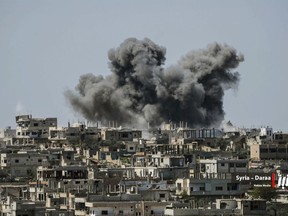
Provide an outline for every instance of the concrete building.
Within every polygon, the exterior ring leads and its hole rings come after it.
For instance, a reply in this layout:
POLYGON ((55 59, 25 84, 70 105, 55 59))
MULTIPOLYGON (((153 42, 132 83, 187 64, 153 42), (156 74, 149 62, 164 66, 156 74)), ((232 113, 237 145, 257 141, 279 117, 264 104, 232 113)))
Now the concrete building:
POLYGON ((244 173, 248 171, 249 160, 245 159, 238 159, 224 158, 222 158, 217 159, 201 159, 196 162, 196 168, 195 173, 199 173, 203 174, 210 173, 214 174, 221 173, 244 173))
POLYGON ((266 200, 258 200, 236 199, 216 199, 216 205, 212 208, 195 208, 195 204, 187 203, 174 203, 167 205, 164 214, 166 216, 191 216, 208 215, 221 216, 225 215, 242 216, 260 216, 258 215, 266 216, 270 215, 266 207, 266 200))
POLYGON ((6 148, 7 145, 9 145, 13 144, 16 138, 16 129, 11 129, 11 127, 7 127, 4 129, 0 129, 0 147, 5 148, 6 148))
POLYGON ((98 151, 97 150, 95 155, 93 155, 93 159, 96 159, 98 161, 106 161, 112 163, 118 164, 119 162, 120 154, 118 150, 117 152, 117 149, 111 147, 105 146, 101 146, 99 150, 98 151))
POLYGON ((101 139, 106 141, 110 140, 111 141, 133 141, 133 139, 138 139, 142 138, 142 132, 141 130, 123 129, 117 129, 105 128, 101 130, 101 139))
POLYGON ((32 118, 32 115, 18 115, 20 116, 16 116, 16 137, 19 138, 32 138, 36 139, 40 138, 44 138, 48 139, 49 135, 49 127, 56 127, 57 125, 57 118, 32 118))
POLYGON ((217 159, 202 159, 196 160, 196 164, 195 169, 190 169, 190 178, 184 179, 177 179, 176 182, 177 188, 176 193, 180 194, 185 191, 188 195, 195 196, 209 196, 213 197, 222 195, 228 197, 233 195, 241 197, 249 188, 249 185, 242 185, 232 180, 232 175, 235 173, 247 173, 249 169, 248 166, 249 160, 244 159, 222 158, 217 159))
POLYGON ((164 167, 182 167, 186 166, 185 159, 185 157, 183 156, 162 155, 160 155, 162 154, 153 154, 147 156, 147 165, 152 166, 163 168, 164 167))
MULTIPOLYGON (((41 181, 46 181, 50 179, 55 179, 59 180, 68 179, 87 179, 88 177, 88 170, 87 166, 79 165, 72 165, 70 166, 64 166, 48 167, 38 166, 37 169, 37 179, 41 181)), ((63 183, 62 181, 61 185, 63 183)))
POLYGON ((1 153, 0 158, 1 156, 1 162, 0 160, 1 168, 2 169, 6 169, 9 173, 11 177, 11 178, 20 177, 31 177, 37 174, 35 172, 37 167, 43 165, 43 163, 47 163, 48 161, 48 154, 42 154, 35 151, 20 151, 16 153, 1 153))
POLYGON ((45 202, 33 202, 28 200, 24 200, 14 199, 12 197, 8 196, 0 205, 0 214, 4 216, 33 216, 37 215, 41 216, 45 216, 44 211, 45 213, 45 202))
POLYGON ((273 135, 273 143, 276 144, 288 144, 288 133, 279 132, 275 132, 273 135))
POLYGON ((193 178, 180 178, 176 180, 175 185, 176 183, 176 194, 180 195, 185 193, 190 196, 204 197, 208 196, 212 198, 219 197, 224 197, 228 198, 232 196, 238 197, 242 197, 245 192, 249 189, 249 186, 243 185, 238 182, 233 182, 231 175, 223 173, 221 174, 206 174, 206 176, 197 176, 193 178))
POLYGON ((135 140, 133 141, 127 141, 125 142, 126 152, 128 153, 145 152, 146 142, 146 141, 141 138, 142 139, 137 138, 132 140, 135 140))
POLYGON ((49 127, 49 133, 48 140, 51 141, 61 142, 62 141, 66 141, 66 129, 62 127, 49 127))
POLYGON ((45 188, 49 187, 48 186, 48 182, 46 181, 33 181, 29 182, 29 199, 32 201, 45 201, 46 199, 45 192, 45 188))
POLYGON ((2 201, 6 199, 7 201, 7 197, 15 197, 18 199, 24 200, 25 198, 26 200, 30 197, 29 196, 28 192, 29 186, 27 183, 23 182, 1 182, 0 185, 0 200, 2 200, 2 201))
POLYGON ((253 160, 288 160, 288 143, 284 144, 264 144, 260 145, 258 144, 254 144, 250 146, 250 158, 253 160))
POLYGON ((87 125, 80 123, 74 123, 72 126, 68 125, 68 128, 64 128, 66 129, 66 133, 65 136, 68 142, 72 144, 78 144, 95 142, 99 140, 100 138, 100 130, 96 127, 88 127, 87 125))
POLYGON ((12 129, 11 127, 7 127, 4 129, 0 129, 0 139, 16 137, 16 129, 12 129))
POLYGON ((209 128, 211 129, 205 128, 198 128, 194 129, 184 128, 180 128, 177 130, 177 134, 176 137, 179 138, 192 139, 192 140, 196 139, 211 138, 219 138, 223 135, 222 131, 214 128, 209 128))
POLYGON ((261 128, 260 129, 260 134, 259 132, 260 139, 272 142, 273 140, 273 128, 271 127, 263 127, 261 128))
POLYGON ((123 194, 118 196, 90 196, 88 200, 84 203, 87 210, 87 215, 95 216, 98 215, 105 215, 116 216, 120 215, 131 216, 157 216, 164 215, 165 206, 171 203, 169 202, 165 202, 143 201, 140 194, 135 194, 137 195, 131 194, 123 194))

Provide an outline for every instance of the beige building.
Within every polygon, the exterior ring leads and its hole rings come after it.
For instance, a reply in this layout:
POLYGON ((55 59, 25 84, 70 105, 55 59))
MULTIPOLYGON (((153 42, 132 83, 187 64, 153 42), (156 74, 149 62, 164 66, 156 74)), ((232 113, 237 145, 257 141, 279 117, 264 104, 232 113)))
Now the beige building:
POLYGON ((240 159, 221 158, 217 159, 201 159, 196 162, 196 173, 203 173, 201 174, 210 173, 226 173, 247 172, 248 170, 248 163, 249 161, 245 159, 240 159))
POLYGON ((216 175, 208 174, 205 176, 198 176, 194 178, 180 178, 175 181, 176 187, 176 194, 180 195, 185 193, 190 196, 194 196, 203 197, 207 196, 216 197, 226 197, 228 198, 232 196, 241 197, 247 191, 249 187, 233 181, 231 175, 223 173, 216 175))
POLYGON ((142 138, 142 131, 140 130, 119 129, 110 129, 106 128, 101 130, 101 139, 103 140, 120 141, 133 141, 133 139, 138 139, 142 138))
POLYGON ((71 127, 69 123, 69 125, 68 128, 64 128, 66 129, 66 133, 65 136, 68 142, 69 141, 71 143, 77 143, 83 142, 98 141, 96 140, 100 139, 100 132, 98 128, 96 127, 89 127, 84 124, 78 123, 74 123, 71 127))
POLYGON ((41 138, 48 138, 49 134, 49 127, 56 127, 57 125, 57 118, 32 118, 32 115, 18 115, 20 116, 16 116, 16 137, 19 138, 36 138, 34 139, 41 138))
POLYGON ((44 154, 41 154, 34 151, 20 151, 16 153, 3 153, 0 155, 1 159, 1 169, 6 169, 10 174, 12 178, 19 177, 31 177, 35 175, 36 175, 36 168, 44 163, 47 164, 48 155, 44 154))
POLYGON ((66 141, 66 129, 62 127, 49 127, 49 133, 48 140, 53 141, 58 141, 56 142, 62 141, 66 141))

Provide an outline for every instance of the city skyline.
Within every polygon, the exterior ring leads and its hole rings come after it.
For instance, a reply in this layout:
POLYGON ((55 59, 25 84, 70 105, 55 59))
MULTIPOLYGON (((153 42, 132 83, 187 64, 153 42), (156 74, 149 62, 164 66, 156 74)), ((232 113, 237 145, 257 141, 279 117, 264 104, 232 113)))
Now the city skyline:
POLYGON ((110 74, 107 54, 110 49, 118 47, 121 42, 127 38, 134 37, 141 40, 147 37, 167 49, 165 68, 174 64, 184 55, 190 51, 206 48, 208 44, 215 42, 231 46, 244 55, 245 59, 235 71, 240 72, 240 81, 237 91, 231 90, 225 94, 224 101, 225 121, 231 121, 236 127, 271 126, 276 130, 288 131, 286 111, 288 107, 285 93, 288 89, 286 83, 287 77, 285 60, 288 43, 288 31, 287 16, 288 3, 284 1, 273 2, 269 1, 238 2, 220 1, 184 1, 180 3, 175 1, 137 1, 108 2, 100 1, 60 1, 2 1, 0 3, 0 72, 1 76, 0 89, 3 102, 0 117, 1 122, 0 127, 10 126, 15 127, 15 114, 31 114, 35 117, 57 117, 60 125, 67 125, 68 121, 84 120, 82 116, 74 112, 70 107, 64 96, 66 90, 73 90, 77 84, 81 75, 88 73, 106 76, 110 74))

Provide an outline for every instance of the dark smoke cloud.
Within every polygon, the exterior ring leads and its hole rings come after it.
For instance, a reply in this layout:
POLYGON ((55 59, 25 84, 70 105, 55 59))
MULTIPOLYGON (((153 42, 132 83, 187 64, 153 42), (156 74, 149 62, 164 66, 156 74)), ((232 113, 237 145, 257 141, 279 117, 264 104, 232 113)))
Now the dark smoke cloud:
POLYGON ((79 112, 87 119, 91 121, 116 121, 123 125, 147 125, 148 121, 153 126, 157 126, 164 122, 176 122, 183 121, 188 122, 189 126, 218 126, 224 118, 223 101, 224 91, 231 88, 236 87, 239 81, 239 73, 230 71, 237 67, 244 57, 233 48, 227 45, 223 45, 216 43, 211 44, 205 49, 190 52, 186 56, 182 57, 178 63, 167 68, 161 67, 164 63, 166 50, 165 48, 157 45, 149 39, 139 40, 133 38, 129 38, 122 43, 118 48, 112 49, 107 53, 110 61, 109 65, 112 72, 110 76, 105 77, 88 74, 81 76, 79 83, 76 88, 77 92, 67 91, 65 94, 74 109, 79 112))

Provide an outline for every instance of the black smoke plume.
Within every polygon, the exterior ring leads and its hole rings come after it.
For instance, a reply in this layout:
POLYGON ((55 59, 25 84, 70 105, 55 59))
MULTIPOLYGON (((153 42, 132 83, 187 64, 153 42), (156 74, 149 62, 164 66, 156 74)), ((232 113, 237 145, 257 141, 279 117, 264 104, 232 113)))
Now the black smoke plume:
POLYGON ((165 57, 166 49, 156 44, 149 39, 139 40, 133 38, 129 38, 122 43, 117 49, 111 49, 108 53, 109 63, 112 74, 106 77, 99 75, 87 74, 80 77, 79 83, 76 87, 76 92, 68 91, 65 94, 72 106, 74 110, 81 113, 87 120, 94 121, 116 121, 120 124, 125 125, 146 125, 157 126, 164 122, 177 122, 181 121, 188 122, 189 127, 197 126, 206 127, 219 125, 224 118, 223 101, 224 91, 231 88, 236 87, 239 81, 239 73, 230 71, 237 67, 240 62, 244 60, 243 56, 230 46, 216 43, 211 44, 205 49, 193 51, 182 57, 178 63, 167 68, 162 67, 165 61, 165 57))

